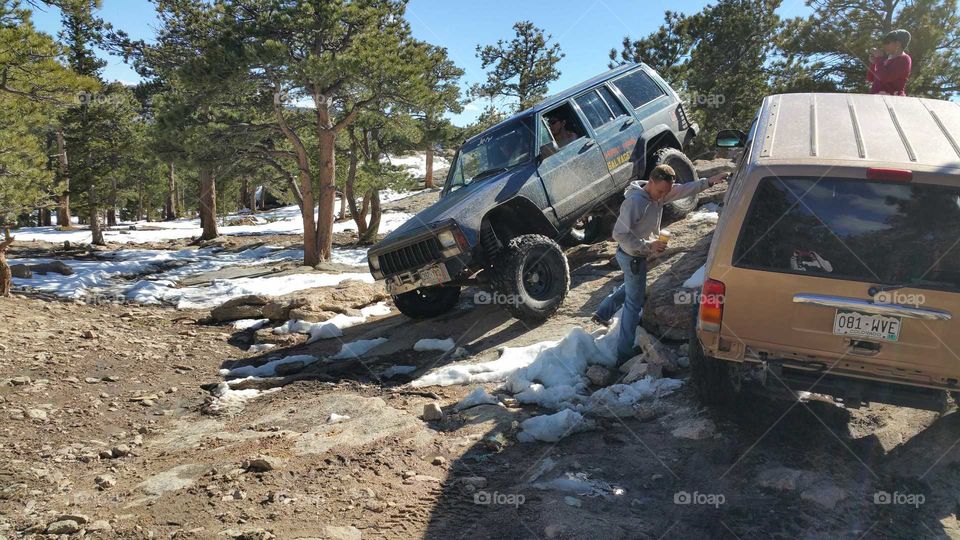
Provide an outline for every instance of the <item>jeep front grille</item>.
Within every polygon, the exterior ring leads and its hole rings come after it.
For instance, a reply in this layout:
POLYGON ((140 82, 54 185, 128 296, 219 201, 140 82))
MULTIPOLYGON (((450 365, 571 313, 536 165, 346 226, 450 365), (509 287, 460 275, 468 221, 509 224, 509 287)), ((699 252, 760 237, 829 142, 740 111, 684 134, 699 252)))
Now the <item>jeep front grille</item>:
POLYGON ((420 267, 432 262, 442 261, 442 248, 436 237, 432 237, 379 256, 381 271, 385 276, 392 275, 420 267))

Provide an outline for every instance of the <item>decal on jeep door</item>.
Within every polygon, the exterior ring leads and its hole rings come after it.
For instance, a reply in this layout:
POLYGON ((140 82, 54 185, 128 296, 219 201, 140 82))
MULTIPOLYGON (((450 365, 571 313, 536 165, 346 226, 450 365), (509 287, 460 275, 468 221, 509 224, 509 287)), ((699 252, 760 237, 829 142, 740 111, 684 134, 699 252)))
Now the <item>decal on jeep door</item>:
POLYGON ((621 143, 620 144, 609 149, 604 153, 604 157, 607 163, 608 168, 611 172, 625 163, 630 159, 633 149, 637 142, 637 138, 633 137, 621 143))

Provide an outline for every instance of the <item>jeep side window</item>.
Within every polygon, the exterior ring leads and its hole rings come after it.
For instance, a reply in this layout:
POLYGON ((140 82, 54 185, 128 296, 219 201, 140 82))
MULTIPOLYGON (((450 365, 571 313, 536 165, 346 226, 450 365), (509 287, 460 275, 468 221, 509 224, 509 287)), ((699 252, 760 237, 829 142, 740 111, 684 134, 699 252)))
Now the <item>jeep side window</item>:
POLYGON ((607 86, 602 86, 598 88, 598 90, 607 105, 613 112, 616 117, 623 116, 628 116, 629 114, 621 102, 607 86))
POLYGON ((547 124, 549 131, 559 148, 562 148, 585 135, 586 131, 578 116, 568 102, 542 114, 547 124))
POLYGON ((615 118, 613 114, 597 93, 596 91, 591 91, 575 99, 577 103, 590 123, 594 128, 598 128, 615 118))
POLYGON ((623 94, 635 109, 659 97, 664 94, 663 90, 642 70, 638 70, 612 82, 623 94))

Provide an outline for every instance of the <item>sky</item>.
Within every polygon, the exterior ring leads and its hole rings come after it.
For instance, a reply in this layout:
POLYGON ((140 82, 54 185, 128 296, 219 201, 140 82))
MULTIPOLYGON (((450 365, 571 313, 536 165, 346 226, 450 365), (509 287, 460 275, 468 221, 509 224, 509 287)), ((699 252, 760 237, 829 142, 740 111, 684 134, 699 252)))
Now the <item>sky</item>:
MULTIPOLYGON (((485 79, 475 46, 495 43, 499 39, 509 40, 513 35, 512 25, 517 21, 529 20, 552 36, 552 40, 559 43, 565 56, 558 64, 561 76, 549 86, 550 93, 556 93, 607 70, 610 48, 619 48, 625 36, 640 37, 655 31, 662 23, 665 10, 692 14, 703 8, 708 2, 691 0, 490 0, 409 0, 407 16, 416 38, 447 48, 450 58, 466 72, 460 84, 464 89, 485 79)), ((151 41, 158 25, 153 5, 146 0, 103 0, 101 16, 116 28, 124 30, 133 38, 151 41)), ((135 84, 140 78, 121 58, 104 55, 108 62, 103 74, 106 80, 135 84)), ((41 30, 55 35, 60 29, 60 18, 56 9, 34 10, 34 23, 41 30)), ((480 101, 468 104, 463 113, 451 116, 455 124, 464 125, 474 120, 488 102, 480 101)), ((810 13, 803 0, 783 0, 780 13, 784 18, 810 13)))

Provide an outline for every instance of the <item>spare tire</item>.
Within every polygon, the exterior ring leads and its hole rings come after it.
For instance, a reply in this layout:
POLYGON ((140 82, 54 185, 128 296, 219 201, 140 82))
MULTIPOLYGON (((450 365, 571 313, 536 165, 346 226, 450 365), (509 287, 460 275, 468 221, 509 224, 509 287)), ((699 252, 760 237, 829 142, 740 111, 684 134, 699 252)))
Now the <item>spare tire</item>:
MULTIPOLYGON (((676 184, 692 182, 698 180, 698 174, 692 162, 683 152, 674 148, 666 147, 658 150, 652 156, 650 170, 659 165, 665 164, 673 168, 677 176, 676 184)), ((695 194, 686 198, 671 202, 664 207, 665 211, 670 218, 676 219, 681 218, 696 208, 697 200, 697 195, 695 194)))

